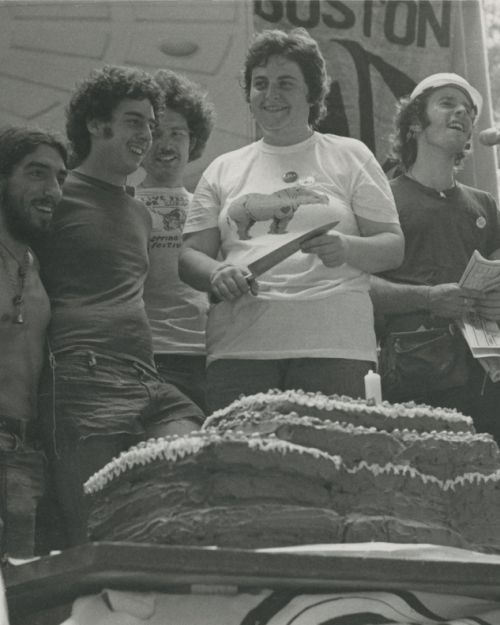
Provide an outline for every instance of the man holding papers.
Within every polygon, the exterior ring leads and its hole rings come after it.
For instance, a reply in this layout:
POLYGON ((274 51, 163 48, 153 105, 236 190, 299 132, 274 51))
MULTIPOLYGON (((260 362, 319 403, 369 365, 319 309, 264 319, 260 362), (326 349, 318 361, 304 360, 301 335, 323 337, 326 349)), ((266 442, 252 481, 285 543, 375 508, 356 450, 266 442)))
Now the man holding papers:
POLYGON ((408 98, 402 98, 396 120, 393 149, 405 173, 391 182, 406 242, 405 258, 401 267, 372 278, 372 297, 377 315, 384 319, 380 326, 381 348, 381 370, 386 398, 390 400, 413 400, 431 405, 453 407, 473 417, 477 430, 490 432, 500 439, 500 386, 493 383, 484 370, 473 358, 455 323, 469 313, 477 313, 490 318, 500 318, 499 296, 495 289, 483 292, 460 286, 459 282, 472 253, 477 250, 486 258, 500 258, 500 230, 496 203, 490 194, 461 184, 455 178, 455 171, 467 154, 474 124, 481 112, 482 97, 466 80, 456 74, 441 73, 429 76, 418 84, 408 98))

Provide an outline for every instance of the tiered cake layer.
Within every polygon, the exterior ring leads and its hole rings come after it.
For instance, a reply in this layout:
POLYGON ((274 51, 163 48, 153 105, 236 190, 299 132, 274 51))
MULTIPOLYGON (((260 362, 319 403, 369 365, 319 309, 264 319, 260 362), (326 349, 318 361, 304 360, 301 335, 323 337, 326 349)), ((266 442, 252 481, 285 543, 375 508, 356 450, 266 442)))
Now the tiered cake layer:
POLYGON ((476 473, 489 474, 500 468, 500 450, 490 435, 469 432, 442 431, 422 432, 414 430, 396 428, 388 431, 351 423, 334 422, 316 417, 301 417, 296 413, 284 414, 264 409, 264 411, 242 411, 227 418, 218 420, 212 419, 205 427, 206 431, 214 430, 220 433, 231 431, 243 433, 248 435, 257 433, 263 436, 275 435, 280 439, 299 445, 318 449, 333 455, 339 455, 348 467, 364 461, 370 464, 384 465, 388 463, 413 467, 422 473, 436 476, 443 480, 452 479, 465 473, 476 473))
POLYGON ((238 419, 246 412, 266 412, 286 414, 295 413, 299 416, 316 417, 320 419, 366 427, 374 427, 379 430, 390 431, 397 429, 407 429, 419 432, 447 431, 456 432, 474 432, 472 419, 452 409, 438 408, 412 403, 392 404, 385 402, 374 404, 368 400, 356 399, 344 396, 327 396, 320 393, 307 393, 300 390, 277 391, 272 389, 268 392, 244 397, 231 403, 228 407, 215 412, 205 422, 205 428, 217 426, 223 422, 229 422, 234 419, 238 419))
POLYGON ((500 502, 496 489, 500 487, 500 472, 490 474, 470 473, 446 480, 421 472, 407 464, 380 464, 353 460, 345 462, 338 456, 269 436, 230 432, 218 433, 212 430, 177 438, 156 440, 131 449, 107 465, 86 483, 86 492, 92 497, 91 538, 98 540, 121 540, 175 544, 234 546, 251 548, 304 543, 343 542, 378 540, 397 542, 420 542, 491 549, 500 546, 500 502))

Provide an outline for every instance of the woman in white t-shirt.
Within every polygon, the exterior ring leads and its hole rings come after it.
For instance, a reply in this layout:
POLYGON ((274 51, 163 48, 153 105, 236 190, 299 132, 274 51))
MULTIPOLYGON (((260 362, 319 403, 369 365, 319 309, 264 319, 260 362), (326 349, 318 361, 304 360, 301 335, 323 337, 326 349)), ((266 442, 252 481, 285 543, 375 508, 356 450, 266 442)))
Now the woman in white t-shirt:
POLYGON ((207 378, 209 412, 226 405, 243 393, 250 394, 274 388, 307 390, 360 396, 363 392, 363 377, 377 357, 368 274, 399 266, 403 256, 403 239, 390 187, 382 170, 370 150, 358 140, 315 132, 313 128, 321 116, 328 82, 325 63, 317 44, 303 28, 292 31, 269 30, 257 35, 248 52, 244 69, 244 91, 263 138, 249 145, 216 158, 205 171, 197 186, 184 231, 185 238, 179 266, 181 278, 196 288, 210 293, 213 303, 209 312, 207 330, 208 369, 207 378), (249 274, 248 263, 299 234, 332 221, 339 221, 335 229, 305 241, 297 252, 254 280, 249 274))

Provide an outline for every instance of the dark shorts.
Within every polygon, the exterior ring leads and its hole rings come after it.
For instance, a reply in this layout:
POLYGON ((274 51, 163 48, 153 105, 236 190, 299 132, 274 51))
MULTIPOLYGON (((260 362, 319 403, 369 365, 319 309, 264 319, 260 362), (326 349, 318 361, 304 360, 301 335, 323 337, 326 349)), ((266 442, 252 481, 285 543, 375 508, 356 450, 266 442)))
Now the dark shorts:
POLYGON ((159 436, 163 426, 173 426, 178 422, 202 424, 205 416, 200 409, 174 386, 163 381, 155 370, 144 364, 86 350, 52 355, 50 365, 46 367, 42 375, 40 398, 40 414, 50 461, 50 476, 56 492, 56 503, 63 518, 63 528, 68 546, 86 542, 88 505, 83 493, 83 484, 89 476, 132 445, 151 436, 159 436))
POLYGON ((132 434, 142 438, 150 425, 188 419, 202 423, 205 417, 200 409, 174 386, 163 381, 156 371, 140 363, 90 351, 57 353, 51 357, 51 365, 46 367, 42 377, 40 399, 40 410, 45 430, 51 445, 59 446, 69 439, 73 441, 96 435, 132 434))
POLYGON ((176 387, 199 406, 201 410, 205 411, 206 403, 205 397, 206 393, 206 359, 204 355, 186 354, 155 354, 155 362, 157 370, 162 379, 176 387))
POLYGON ((35 448, 29 439, 8 431, 8 427, 0 426, 0 486, 1 554, 17 558, 26 558, 33 557, 35 550, 35 524, 37 507, 44 491, 46 468, 45 454, 35 448))

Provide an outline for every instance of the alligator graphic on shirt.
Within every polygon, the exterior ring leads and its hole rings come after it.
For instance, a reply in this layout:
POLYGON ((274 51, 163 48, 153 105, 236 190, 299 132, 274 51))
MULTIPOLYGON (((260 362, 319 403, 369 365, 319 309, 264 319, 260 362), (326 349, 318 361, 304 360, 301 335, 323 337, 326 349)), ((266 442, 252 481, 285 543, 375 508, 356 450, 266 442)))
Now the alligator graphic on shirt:
POLYGON ((292 219, 299 206, 309 204, 328 204, 328 199, 326 195, 301 186, 283 188, 271 194, 252 193, 241 196, 230 205, 227 215, 236 225, 239 238, 243 240, 251 239, 250 230, 257 221, 271 221, 269 234, 281 234, 286 233, 288 224, 292 219))

